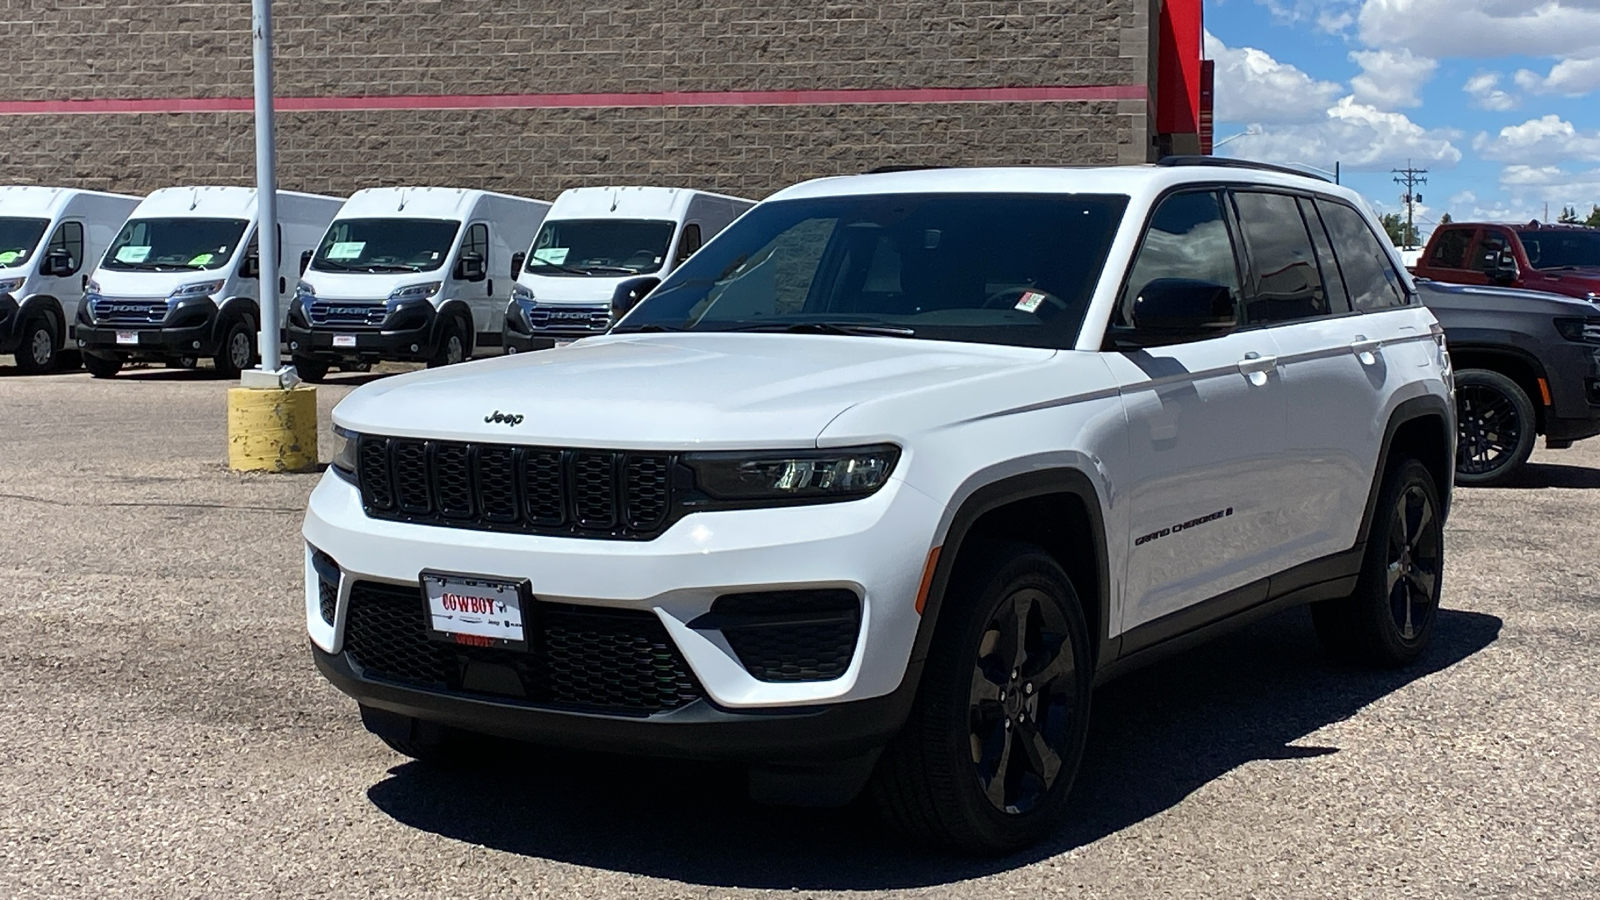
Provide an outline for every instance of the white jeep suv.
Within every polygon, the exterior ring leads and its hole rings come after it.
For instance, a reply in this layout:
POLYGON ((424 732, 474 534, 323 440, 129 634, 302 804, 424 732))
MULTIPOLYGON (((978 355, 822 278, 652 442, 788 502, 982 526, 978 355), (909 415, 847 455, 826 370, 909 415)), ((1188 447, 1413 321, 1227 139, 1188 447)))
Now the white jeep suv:
POLYGON ((813 804, 846 802, 868 785, 887 816, 920 839, 976 853, 1016 849, 1057 823, 1081 757, 1094 685, 1227 626, 1307 603, 1329 651, 1383 665, 1405 665, 1424 651, 1436 618, 1455 437, 1450 366, 1441 333, 1364 204, 1350 191, 1289 171, 1195 159, 1127 168, 905 171, 811 181, 775 194, 709 243, 607 334, 553 351, 389 378, 356 390, 335 409, 338 456, 312 495, 304 525, 307 621, 317 667, 360 705, 365 725, 399 751, 424 760, 450 758, 474 731, 575 748, 719 760, 747 767, 755 798, 813 804))

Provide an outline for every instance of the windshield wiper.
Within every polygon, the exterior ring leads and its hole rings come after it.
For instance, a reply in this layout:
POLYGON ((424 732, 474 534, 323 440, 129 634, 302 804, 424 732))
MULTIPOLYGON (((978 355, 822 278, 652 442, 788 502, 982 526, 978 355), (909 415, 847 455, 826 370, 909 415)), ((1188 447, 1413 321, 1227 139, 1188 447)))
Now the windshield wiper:
POLYGON ((355 267, 372 273, 383 272, 417 272, 424 271, 419 267, 410 265, 392 264, 368 264, 355 267))
POLYGON ((337 270, 350 271, 356 271, 365 267, 354 264, 349 264, 335 260, 329 259, 320 259, 313 262, 312 268, 320 270, 324 267, 330 267, 337 270))
POLYGON ((587 270, 541 260, 535 260, 528 263, 526 270, 530 272, 534 272, 536 268, 553 268, 570 274, 581 275, 589 275, 587 270))
POLYGON ((740 332, 757 332, 864 336, 914 337, 916 331, 910 327, 876 324, 816 321, 818 322, 764 323, 750 324, 714 330, 740 332))
POLYGON ((587 266, 583 271, 587 274, 613 272, 627 274, 637 274, 639 269, 630 267, 603 265, 587 266))

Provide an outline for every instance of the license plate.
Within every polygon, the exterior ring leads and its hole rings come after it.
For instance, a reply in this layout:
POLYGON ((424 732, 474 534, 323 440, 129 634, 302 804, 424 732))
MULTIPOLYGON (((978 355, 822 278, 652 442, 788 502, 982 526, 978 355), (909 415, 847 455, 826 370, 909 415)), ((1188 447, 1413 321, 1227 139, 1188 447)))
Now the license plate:
POLYGON ((473 646, 527 649, 527 644, 522 613, 531 605, 531 585, 525 580, 520 581, 424 571, 421 576, 421 583, 430 619, 430 635, 438 640, 473 646))
POLYGON ((138 333, 131 331, 118 331, 116 334, 116 344, 138 344, 138 333))
POLYGON ((333 346, 343 348, 354 348, 357 344, 357 340, 355 335, 333 335, 333 346))
POLYGON ((554 348, 559 348, 568 346, 574 342, 571 340, 556 340, 554 343, 554 348))

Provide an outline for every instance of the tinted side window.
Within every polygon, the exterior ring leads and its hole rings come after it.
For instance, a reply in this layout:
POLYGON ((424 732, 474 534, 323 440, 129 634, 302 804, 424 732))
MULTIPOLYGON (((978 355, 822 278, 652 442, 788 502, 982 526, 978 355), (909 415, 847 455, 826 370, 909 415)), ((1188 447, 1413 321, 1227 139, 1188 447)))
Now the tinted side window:
POLYGON ((80 269, 84 259, 84 238, 82 224, 77 222, 64 222, 53 234, 47 250, 47 254, 56 251, 65 251, 71 260, 70 271, 66 274, 74 274, 80 269))
POLYGON ((1330 310, 1308 231, 1300 214, 1296 197, 1280 194, 1243 192, 1235 194, 1235 201, 1251 263, 1251 274, 1245 312, 1245 323, 1277 322, 1327 315, 1330 310))
POLYGON ((701 245, 701 232, 698 224, 689 224, 684 227, 675 256, 674 267, 680 265, 690 257, 701 245))
POLYGON ((1500 253, 1509 248, 1509 241, 1506 233, 1497 229, 1484 229, 1475 254, 1470 263, 1470 268, 1477 271, 1486 273, 1493 269, 1498 259, 1500 253))
POLYGON ((1401 278, 1377 236, 1358 212, 1340 203, 1318 200, 1317 205, 1328 228, 1352 304, 1356 311, 1375 311, 1404 305, 1408 302, 1401 278))
POLYGON ((1441 268, 1462 269, 1468 268, 1466 259, 1473 232, 1471 228, 1456 228, 1446 230, 1439 235, 1435 241, 1435 249, 1429 260, 1430 265, 1441 268))
POLYGON ((1312 201, 1306 198, 1300 198, 1298 204, 1311 236, 1327 293, 1330 310, 1335 314, 1351 312, 1351 308, 1348 294, 1327 234, 1326 226, 1312 201))
POLYGON ((1237 298, 1240 294, 1240 281, 1232 242, 1225 218, 1220 193, 1208 191, 1173 194, 1162 200, 1152 217, 1134 260, 1114 317, 1115 326, 1132 327, 1131 315, 1134 303, 1151 281, 1164 278, 1177 278, 1207 281, 1228 287, 1237 298))

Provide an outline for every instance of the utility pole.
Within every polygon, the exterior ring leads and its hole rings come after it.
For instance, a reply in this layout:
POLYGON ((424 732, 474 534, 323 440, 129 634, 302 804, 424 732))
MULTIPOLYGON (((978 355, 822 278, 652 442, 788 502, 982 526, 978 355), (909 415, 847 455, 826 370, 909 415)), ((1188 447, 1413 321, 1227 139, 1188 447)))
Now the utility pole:
POLYGON ((1410 160, 1404 169, 1393 169, 1395 183, 1404 186, 1405 192, 1401 198, 1407 209, 1407 220, 1403 243, 1409 247, 1415 243, 1414 216, 1414 206, 1422 201, 1421 195, 1414 190, 1417 186, 1426 183, 1425 173, 1429 170, 1412 167, 1410 160))
POLYGON ((261 359, 261 371, 281 381, 279 342, 279 255, 277 221, 275 123, 272 46, 271 0, 253 0, 252 19, 254 71, 254 103, 257 191, 260 304, 261 313, 259 354, 261 359))

